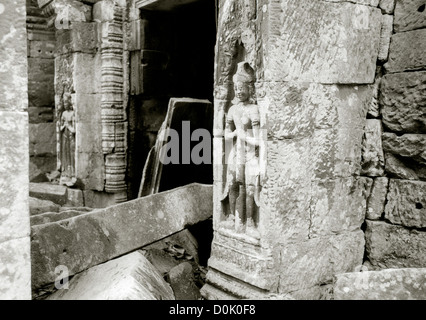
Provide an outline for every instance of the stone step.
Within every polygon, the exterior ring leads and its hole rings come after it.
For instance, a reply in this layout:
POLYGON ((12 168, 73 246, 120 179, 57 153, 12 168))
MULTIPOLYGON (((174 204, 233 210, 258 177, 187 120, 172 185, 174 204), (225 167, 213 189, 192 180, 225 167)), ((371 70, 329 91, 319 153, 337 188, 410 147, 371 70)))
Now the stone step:
POLYGON ((174 300, 175 298, 172 290, 170 286, 162 277, 152 264, 145 258, 141 252, 136 251, 121 257, 93 267, 76 275, 69 282, 63 281, 59 287, 64 286, 46 299, 48 300, 174 300))
POLYGON ((84 207, 84 199, 82 190, 76 189, 68 188, 64 186, 50 183, 39 183, 31 182, 30 185, 30 192, 29 190, 30 197, 37 198, 43 200, 48 200, 53 202, 61 206, 84 207))
POLYGON ((44 200, 32 197, 29 197, 29 201, 30 215, 37 215, 42 214, 48 212, 59 212, 61 206, 49 200, 44 200))

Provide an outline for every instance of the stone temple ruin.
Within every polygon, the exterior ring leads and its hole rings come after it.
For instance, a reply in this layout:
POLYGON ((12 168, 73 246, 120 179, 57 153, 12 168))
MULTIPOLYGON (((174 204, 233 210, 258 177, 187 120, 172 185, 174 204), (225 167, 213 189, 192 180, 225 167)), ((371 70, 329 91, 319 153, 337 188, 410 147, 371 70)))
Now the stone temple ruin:
POLYGON ((426 17, 424 0, 19 0, 0 0, 0 275, 0 299, 180 299, 184 300, 214 299, 426 299, 426 17))

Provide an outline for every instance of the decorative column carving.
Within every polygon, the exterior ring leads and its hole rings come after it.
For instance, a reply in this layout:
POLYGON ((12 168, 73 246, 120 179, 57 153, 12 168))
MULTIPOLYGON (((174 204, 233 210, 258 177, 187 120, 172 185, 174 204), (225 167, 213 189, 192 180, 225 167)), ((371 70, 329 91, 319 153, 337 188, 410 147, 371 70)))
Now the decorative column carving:
POLYGON ((122 193, 121 199, 116 202, 124 201, 128 198, 123 194, 128 189, 125 181, 127 165, 126 155, 127 145, 127 122, 124 104, 124 96, 123 87, 124 77, 123 54, 123 17, 125 8, 115 5, 113 8, 113 20, 102 23, 101 30, 101 80, 102 100, 101 104, 102 112, 102 150, 105 156, 105 170, 106 174, 105 187, 105 191, 111 193, 122 193))

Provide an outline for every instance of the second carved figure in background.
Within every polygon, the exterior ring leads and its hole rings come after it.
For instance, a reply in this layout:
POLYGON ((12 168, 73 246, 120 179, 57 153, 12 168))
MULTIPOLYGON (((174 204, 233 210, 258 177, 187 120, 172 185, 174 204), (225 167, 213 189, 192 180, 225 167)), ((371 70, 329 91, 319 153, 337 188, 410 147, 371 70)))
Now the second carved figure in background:
POLYGON ((59 129, 60 131, 60 154, 61 170, 60 184, 69 186, 73 186, 76 182, 75 173, 75 116, 72 104, 71 94, 65 92, 63 99, 63 103, 64 109, 60 117, 59 129))

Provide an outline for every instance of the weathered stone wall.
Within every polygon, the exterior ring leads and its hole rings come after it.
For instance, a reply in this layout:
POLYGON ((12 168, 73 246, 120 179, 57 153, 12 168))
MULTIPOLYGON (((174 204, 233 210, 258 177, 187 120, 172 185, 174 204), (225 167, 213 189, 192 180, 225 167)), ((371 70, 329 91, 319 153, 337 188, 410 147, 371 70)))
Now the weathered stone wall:
POLYGON ((28 48, 27 52, 28 60, 28 101, 30 148, 30 180, 35 181, 40 181, 47 180, 45 173, 51 172, 56 169, 56 133, 54 91, 54 66, 55 34, 53 30, 48 28, 46 20, 38 6, 37 1, 33 0, 26 0, 27 18, 27 44, 28 48))
POLYGON ((2 1, 0 8, 0 125, 0 232, 0 299, 31 299, 30 236, 28 198, 29 149, 28 134, 27 42, 26 27, 26 9, 24 0, 2 1))
POLYGON ((389 1, 387 9, 382 7, 384 22, 382 27, 383 37, 390 37, 390 41, 384 39, 379 72, 376 79, 376 85, 378 89, 377 102, 369 111, 363 146, 363 174, 374 179, 368 200, 366 216, 366 257, 368 261, 366 265, 372 269, 401 268, 424 268, 426 264, 425 256, 426 252, 425 242, 426 192, 426 159, 425 155, 426 141, 426 88, 425 33, 426 18, 424 12, 424 1, 411 0, 407 1, 389 1))

